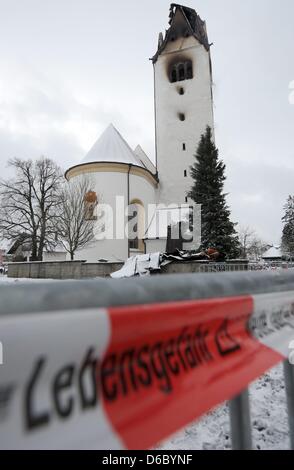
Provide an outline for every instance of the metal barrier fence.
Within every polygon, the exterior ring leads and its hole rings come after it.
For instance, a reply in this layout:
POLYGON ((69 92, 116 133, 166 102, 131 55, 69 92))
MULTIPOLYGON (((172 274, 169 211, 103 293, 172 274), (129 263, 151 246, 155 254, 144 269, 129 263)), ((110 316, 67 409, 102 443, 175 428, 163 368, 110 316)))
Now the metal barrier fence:
MULTIPOLYGON (((229 273, 205 275, 185 274, 156 277, 116 280, 105 279, 81 281, 70 281, 39 283, 20 283, 0 286, 0 319, 11 314, 37 314, 41 316, 43 312, 64 310, 137 305, 145 304, 164 303, 173 301, 196 300, 249 295, 287 292, 292 291, 294 296, 294 272, 287 271, 264 273, 229 273)), ((229 402, 231 430, 232 449, 252 449, 250 410, 248 390, 247 389, 229 402)), ((294 449, 294 367, 286 360, 284 364, 285 387, 287 398, 290 440, 292 449, 294 449)))
POLYGON ((205 264, 199 264, 199 272, 202 273, 226 272, 239 272, 255 270, 256 269, 251 269, 251 266, 247 263, 238 263, 234 264, 222 263, 209 263, 205 264))
POLYGON ((280 269, 285 269, 285 270, 294 268, 294 263, 280 262, 273 262, 264 264, 254 263, 215 263, 199 264, 199 272, 204 273, 223 272, 256 271, 261 272, 266 271, 270 271, 280 269))

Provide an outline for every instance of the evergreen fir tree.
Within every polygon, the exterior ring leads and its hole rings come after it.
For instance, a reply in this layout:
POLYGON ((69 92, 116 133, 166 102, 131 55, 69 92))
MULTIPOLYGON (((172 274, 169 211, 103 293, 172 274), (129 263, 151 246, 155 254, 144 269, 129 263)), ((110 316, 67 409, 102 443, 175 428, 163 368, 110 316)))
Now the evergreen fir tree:
POLYGON ((230 221, 230 211, 226 202, 226 195, 223 191, 225 178, 225 164, 219 159, 218 150, 213 141, 211 128, 207 126, 205 134, 202 135, 195 157, 196 161, 191 168, 191 173, 194 183, 188 195, 196 204, 201 204, 202 240, 202 249, 215 248, 228 258, 234 258, 238 256, 240 252, 240 247, 238 237, 235 228, 235 224, 230 221))
POLYGON ((286 254, 293 256, 294 254, 294 196, 290 195, 284 208, 285 213, 283 217, 282 216, 282 221, 284 224, 282 235, 282 251, 286 254))

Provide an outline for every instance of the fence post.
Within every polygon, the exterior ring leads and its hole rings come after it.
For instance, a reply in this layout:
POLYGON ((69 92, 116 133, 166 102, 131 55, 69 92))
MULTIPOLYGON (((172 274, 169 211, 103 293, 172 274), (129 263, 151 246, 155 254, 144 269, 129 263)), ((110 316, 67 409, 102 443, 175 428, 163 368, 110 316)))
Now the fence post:
POLYGON ((289 427, 290 441, 291 449, 294 450, 294 365, 290 364, 289 360, 285 360, 283 364, 284 369, 285 385, 286 394, 287 400, 288 417, 289 427))
POLYGON ((252 448, 251 424, 250 411, 249 396, 248 389, 245 389, 241 394, 233 398, 229 403, 230 420, 231 430, 231 441, 233 450, 251 450, 252 448))

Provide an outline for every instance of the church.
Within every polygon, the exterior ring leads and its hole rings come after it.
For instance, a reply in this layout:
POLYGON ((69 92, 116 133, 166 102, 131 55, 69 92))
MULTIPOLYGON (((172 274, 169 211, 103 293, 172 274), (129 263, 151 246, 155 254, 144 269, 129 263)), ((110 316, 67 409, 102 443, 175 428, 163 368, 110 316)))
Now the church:
MULTIPOLYGON (((139 145, 133 150, 117 129, 111 123, 106 129, 81 162, 67 170, 65 176, 68 181, 86 176, 93 180, 93 187, 88 199, 93 205, 92 215, 98 223, 95 238, 88 246, 77 252, 75 258, 95 262, 100 260, 115 261, 123 261, 135 254, 165 251, 167 236, 167 224, 159 222, 159 215, 168 205, 189 207, 188 192, 192 185, 189 169, 194 162, 195 149, 207 126, 214 128, 213 112, 212 73, 210 46, 205 23, 193 9, 174 3, 170 5, 169 25, 164 35, 159 34, 157 51, 152 58, 154 70, 154 96, 156 160, 154 164, 139 145), (100 228, 99 206, 109 205, 113 210, 114 228, 112 236, 100 236, 105 228, 100 228), (131 237, 118 226, 118 218, 122 216, 128 222, 130 207, 136 215, 136 237, 131 237), (149 211, 147 218, 146 211, 151 207, 149 211)), ((170 220, 175 223, 179 221, 176 215, 170 220)))

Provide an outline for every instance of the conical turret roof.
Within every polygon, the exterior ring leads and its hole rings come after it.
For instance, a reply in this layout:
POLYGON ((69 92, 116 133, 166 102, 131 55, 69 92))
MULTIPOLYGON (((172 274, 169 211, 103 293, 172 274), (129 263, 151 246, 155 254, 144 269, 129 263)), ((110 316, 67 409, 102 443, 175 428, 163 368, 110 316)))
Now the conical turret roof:
POLYGON ((106 162, 119 163, 132 164, 137 166, 144 167, 142 163, 112 123, 106 129, 87 154, 82 161, 82 163, 95 162, 106 162))

